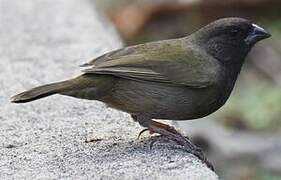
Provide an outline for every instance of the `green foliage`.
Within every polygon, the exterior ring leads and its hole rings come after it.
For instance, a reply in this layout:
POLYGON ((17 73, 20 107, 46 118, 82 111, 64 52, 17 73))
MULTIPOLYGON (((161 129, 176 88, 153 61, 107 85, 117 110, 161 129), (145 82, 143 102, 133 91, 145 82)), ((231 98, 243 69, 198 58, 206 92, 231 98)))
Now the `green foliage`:
POLYGON ((248 129, 258 130, 262 130, 269 129, 278 128, 281 123, 281 94, 280 87, 271 82, 264 79, 256 79, 252 76, 248 74, 244 73, 240 79, 235 90, 235 91, 223 110, 218 115, 224 117, 224 121, 228 121, 226 118, 242 121, 248 129))
POLYGON ((260 174, 259 178, 257 179, 260 180, 280 180, 281 178, 281 176, 280 175, 276 175, 264 173, 265 174, 260 174))

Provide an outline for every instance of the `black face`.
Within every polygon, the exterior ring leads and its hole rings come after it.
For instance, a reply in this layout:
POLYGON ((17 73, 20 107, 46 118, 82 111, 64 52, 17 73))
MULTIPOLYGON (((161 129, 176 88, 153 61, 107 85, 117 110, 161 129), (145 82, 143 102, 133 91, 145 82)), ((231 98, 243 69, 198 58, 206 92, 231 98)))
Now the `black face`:
POLYGON ((239 64, 243 63, 244 59, 254 44, 263 39, 270 37, 270 35, 263 29, 254 24, 247 20, 240 18, 224 18, 226 19, 221 19, 214 22, 201 29, 198 34, 198 38, 201 40, 201 45, 205 47, 206 51, 211 54, 220 61, 224 63, 239 64))

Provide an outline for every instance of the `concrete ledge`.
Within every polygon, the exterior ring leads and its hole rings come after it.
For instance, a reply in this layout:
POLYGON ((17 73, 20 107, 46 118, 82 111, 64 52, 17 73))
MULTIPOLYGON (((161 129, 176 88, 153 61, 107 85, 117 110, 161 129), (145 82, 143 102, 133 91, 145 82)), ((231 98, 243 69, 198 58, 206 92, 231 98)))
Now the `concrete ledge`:
POLYGON ((23 90, 46 83, 66 79, 79 74, 79 65, 105 52, 121 47, 121 41, 111 25, 107 20, 97 14, 95 6, 91 1, 83 0, 79 1, 75 0, 0 0, 0 82, 1 86, 0 93, 0 179, 121 179, 217 179, 216 174, 211 171, 196 158, 170 145, 157 144, 153 150, 149 150, 149 137, 140 141, 136 140, 137 134, 142 128, 130 118, 127 114, 106 108, 104 104, 98 102, 81 100, 60 96, 54 96, 27 104, 16 105, 9 103, 9 97, 23 90), (85 138, 98 140, 94 142, 85 143, 85 138))

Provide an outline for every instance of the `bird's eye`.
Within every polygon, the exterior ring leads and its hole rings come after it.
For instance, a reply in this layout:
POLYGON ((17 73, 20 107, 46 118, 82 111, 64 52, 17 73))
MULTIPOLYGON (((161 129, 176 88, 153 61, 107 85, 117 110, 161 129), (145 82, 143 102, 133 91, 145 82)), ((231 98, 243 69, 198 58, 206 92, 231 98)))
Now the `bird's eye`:
POLYGON ((232 37, 236 37, 239 33, 239 30, 237 29, 231 29, 229 32, 232 37))

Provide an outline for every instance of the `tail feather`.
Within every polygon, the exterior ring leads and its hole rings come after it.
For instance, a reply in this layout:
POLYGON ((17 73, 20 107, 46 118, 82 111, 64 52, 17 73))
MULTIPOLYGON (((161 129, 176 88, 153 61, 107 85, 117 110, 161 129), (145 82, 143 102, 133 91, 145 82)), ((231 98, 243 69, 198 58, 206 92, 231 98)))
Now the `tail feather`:
POLYGON ((45 85, 37 87, 14 96, 11 98, 11 102, 16 103, 24 103, 28 102, 49 96, 54 94, 58 94, 70 96, 85 99, 92 99, 90 100, 96 99, 97 94, 105 93, 106 91, 111 89, 113 84, 114 84, 115 80, 112 76, 104 75, 83 74, 75 78, 60 82, 45 85))
POLYGON ((38 99, 55 94, 64 91, 67 87, 67 81, 62 81, 64 82, 61 82, 45 85, 38 87, 32 89, 21 93, 12 97, 11 100, 11 102, 16 103, 24 103, 38 99))

